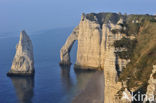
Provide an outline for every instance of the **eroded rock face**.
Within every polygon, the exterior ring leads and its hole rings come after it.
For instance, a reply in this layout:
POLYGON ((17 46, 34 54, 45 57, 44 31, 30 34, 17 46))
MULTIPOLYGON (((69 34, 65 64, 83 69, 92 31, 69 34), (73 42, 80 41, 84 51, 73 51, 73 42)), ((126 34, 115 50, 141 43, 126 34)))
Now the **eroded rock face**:
POLYGON ((34 63, 33 50, 33 46, 31 41, 29 37, 26 33, 27 32, 23 31, 20 34, 20 38, 19 42, 16 46, 16 53, 12 63, 11 69, 8 73, 7 75, 9 76, 16 75, 33 75, 34 73, 34 63))

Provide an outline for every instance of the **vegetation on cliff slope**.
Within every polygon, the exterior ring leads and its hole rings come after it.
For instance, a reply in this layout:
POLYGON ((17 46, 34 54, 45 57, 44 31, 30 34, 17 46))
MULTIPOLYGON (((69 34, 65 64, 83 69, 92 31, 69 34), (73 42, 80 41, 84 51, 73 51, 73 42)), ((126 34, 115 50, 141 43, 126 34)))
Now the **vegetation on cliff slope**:
MULTIPOLYGON (((151 73, 153 68, 152 66, 155 64, 156 64, 156 22, 150 21, 154 19, 152 17, 147 15, 148 16, 136 16, 140 23, 136 25, 140 25, 138 27, 132 26, 130 26, 134 24, 130 24, 129 24, 128 34, 136 33, 136 40, 137 38, 136 49, 135 47, 131 56, 131 61, 122 72, 120 76, 120 80, 128 80, 127 85, 129 89, 142 86, 147 84, 151 73)), ((128 18, 127 22, 128 21, 129 22, 131 21, 130 19, 132 18, 128 18)), ((133 19, 134 21, 134 16, 133 19)), ((133 23, 135 24, 137 23, 133 23)))
POLYGON ((128 18, 126 20, 126 24, 125 24, 127 28, 126 32, 125 33, 129 36, 133 34, 133 35, 137 35, 139 33, 140 27, 142 27, 144 25, 145 21, 148 21, 153 20, 154 17, 149 15, 129 15, 125 18, 128 18))

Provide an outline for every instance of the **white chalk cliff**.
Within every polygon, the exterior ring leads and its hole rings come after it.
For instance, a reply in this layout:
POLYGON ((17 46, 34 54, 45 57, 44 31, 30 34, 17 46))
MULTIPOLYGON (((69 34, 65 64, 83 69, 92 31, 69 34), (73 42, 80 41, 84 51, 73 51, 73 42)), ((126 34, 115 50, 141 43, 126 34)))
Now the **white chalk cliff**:
POLYGON ((16 53, 12 63, 11 69, 8 73, 7 75, 32 75, 34 74, 34 62, 33 51, 33 47, 32 42, 29 37, 26 33, 27 32, 23 31, 20 34, 20 38, 19 42, 16 46, 16 53))
POLYGON ((107 103, 117 103, 116 99, 115 98, 116 93, 120 90, 122 86, 120 82, 117 82, 117 68, 116 66, 120 67, 119 70, 122 70, 123 66, 128 62, 125 60, 119 59, 115 54, 116 49, 113 45, 114 41, 119 40, 122 38, 122 34, 119 32, 115 33, 112 33, 112 30, 116 30, 120 31, 122 29, 121 25, 119 25, 123 23, 123 19, 118 14, 114 13, 109 14, 105 13, 101 13, 99 14, 82 14, 81 20, 79 25, 75 28, 71 35, 68 38, 65 44, 62 48, 60 52, 61 63, 65 65, 70 63, 70 51, 73 44, 75 40, 78 40, 77 59, 75 65, 76 68, 91 69, 103 69, 104 71, 104 76, 105 80, 104 87, 105 88, 104 93, 104 102, 107 103))

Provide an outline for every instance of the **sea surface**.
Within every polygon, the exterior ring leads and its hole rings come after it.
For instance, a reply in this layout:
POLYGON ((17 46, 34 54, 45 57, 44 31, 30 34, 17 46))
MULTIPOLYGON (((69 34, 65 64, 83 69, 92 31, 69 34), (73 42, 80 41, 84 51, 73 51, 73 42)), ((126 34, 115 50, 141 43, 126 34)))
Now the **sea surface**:
POLYGON ((35 74, 34 78, 26 77, 7 77, 6 74, 10 69, 15 53, 16 49, 15 50, 16 45, 18 42, 20 34, 20 32, 14 32, 0 33, 0 103, 71 103, 71 102, 75 96, 79 94, 86 86, 91 77, 94 75, 94 72, 88 72, 76 71, 72 68, 76 60, 77 44, 77 42, 74 44, 71 53, 71 59, 72 63, 71 67, 60 67, 59 64, 60 59, 59 56, 60 50, 64 43, 67 38, 72 31, 73 28, 62 28, 58 29, 44 30, 32 32, 30 31, 26 31, 27 33, 30 37, 32 41, 34 49, 35 67, 35 74))

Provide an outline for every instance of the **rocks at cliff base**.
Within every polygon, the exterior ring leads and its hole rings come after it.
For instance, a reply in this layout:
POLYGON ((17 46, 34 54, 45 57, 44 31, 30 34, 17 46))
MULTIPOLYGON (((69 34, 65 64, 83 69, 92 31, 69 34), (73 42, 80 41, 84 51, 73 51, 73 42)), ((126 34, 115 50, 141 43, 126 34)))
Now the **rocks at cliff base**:
POLYGON ((34 74, 34 62, 33 51, 33 47, 32 42, 29 37, 26 33, 27 32, 23 31, 20 34, 20 38, 19 42, 16 47, 16 53, 12 63, 11 70, 6 74, 9 76, 33 76, 34 74))

